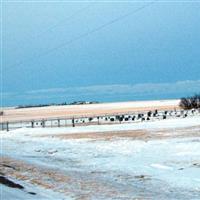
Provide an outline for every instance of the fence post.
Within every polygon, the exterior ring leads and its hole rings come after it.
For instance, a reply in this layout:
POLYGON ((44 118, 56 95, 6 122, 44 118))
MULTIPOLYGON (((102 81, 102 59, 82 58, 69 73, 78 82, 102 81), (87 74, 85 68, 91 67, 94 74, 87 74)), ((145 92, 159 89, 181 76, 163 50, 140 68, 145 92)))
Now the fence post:
POLYGON ((9 130, 9 122, 6 122, 6 129, 8 133, 9 130))
POLYGON ((45 125, 45 120, 42 120, 42 126, 44 129, 45 125))
POLYGON ((72 126, 75 127, 75 121, 73 117, 72 120, 72 126))
POLYGON ((31 121, 31 127, 34 128, 34 121, 31 121))
POLYGON ((60 127, 60 119, 58 119, 58 127, 60 127))

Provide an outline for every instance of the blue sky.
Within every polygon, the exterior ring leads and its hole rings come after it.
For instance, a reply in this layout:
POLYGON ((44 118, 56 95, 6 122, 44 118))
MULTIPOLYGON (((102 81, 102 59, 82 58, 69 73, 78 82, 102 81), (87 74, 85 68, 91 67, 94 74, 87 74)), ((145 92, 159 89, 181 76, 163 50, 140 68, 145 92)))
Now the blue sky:
POLYGON ((163 2, 156 1, 150 5, 148 1, 140 2, 73 2, 22 2, 3 1, 3 26, 3 61, 3 104, 8 105, 41 103, 71 101, 76 100, 117 101, 125 101, 145 99, 177 98, 184 95, 189 95, 199 91, 200 85, 200 22, 200 2, 178 1, 163 2))

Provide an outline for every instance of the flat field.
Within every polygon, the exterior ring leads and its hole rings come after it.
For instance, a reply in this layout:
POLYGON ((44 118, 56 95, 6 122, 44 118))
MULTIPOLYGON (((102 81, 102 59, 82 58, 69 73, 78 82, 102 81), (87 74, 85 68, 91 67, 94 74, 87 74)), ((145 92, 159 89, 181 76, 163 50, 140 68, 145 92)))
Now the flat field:
POLYGON ((65 199, 84 200, 117 199, 121 200, 138 199, 200 199, 200 116, 193 116, 193 117, 163 120, 151 122, 146 122, 123 124, 78 127, 52 128, 25 128, 14 130, 9 132, 3 131, 0 133, 1 139, 1 161, 0 165, 1 181, 1 197, 8 200, 15 199, 65 199), (23 189, 14 188, 10 181, 21 185, 23 189))
POLYGON ((164 100, 160 101, 141 101, 131 102, 109 103, 90 104, 84 105, 78 105, 56 106, 41 107, 33 108, 26 108, 16 109, 12 108, 10 109, 8 108, 4 110, 4 114, 1 118, 1 122, 8 122, 24 120, 31 120, 52 118, 63 117, 68 117, 95 116, 101 116, 108 114, 112 115, 113 114, 121 114, 134 112, 154 110, 173 110, 178 108, 179 100, 164 100))

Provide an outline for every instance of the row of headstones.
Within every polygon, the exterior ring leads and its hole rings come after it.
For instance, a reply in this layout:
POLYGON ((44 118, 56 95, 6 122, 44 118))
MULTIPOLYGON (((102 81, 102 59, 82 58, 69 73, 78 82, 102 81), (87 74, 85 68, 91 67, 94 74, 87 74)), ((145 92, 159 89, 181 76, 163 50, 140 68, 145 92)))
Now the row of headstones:
MULTIPOLYGON (((154 111, 149 111, 145 113, 140 113, 129 115, 120 115, 103 117, 89 118, 88 119, 89 122, 99 121, 100 122, 113 122, 117 121, 121 122, 126 121, 124 122, 131 121, 148 121, 156 119, 160 119, 175 118, 184 118, 189 116, 198 115, 200 114, 200 109, 193 109, 191 110, 186 110, 188 111, 183 110, 161 111, 156 110, 154 111)), ((81 122, 81 121, 77 120, 76 123, 81 122)), ((82 121, 83 123, 85 122, 84 120, 82 121)))
POLYGON ((200 115, 200 109, 194 109, 184 111, 186 110, 160 111, 157 110, 153 111, 149 111, 145 113, 139 113, 127 115, 104 116, 100 117, 79 118, 79 119, 75 118, 66 120, 61 120, 59 119, 51 121, 32 121, 27 124, 22 125, 24 126, 18 125, 14 126, 11 124, 5 123, 1 124, 0 130, 9 130, 10 128, 29 127, 33 127, 31 128, 38 127, 57 127, 64 126, 68 125, 73 127, 79 124, 84 124, 92 123, 96 124, 111 123, 134 122, 148 121, 152 121, 161 119, 176 118, 180 118, 180 117, 184 118, 189 116, 200 115))
MULTIPOLYGON (((119 121, 117 122, 130 121, 147 121, 155 119, 165 119, 173 117, 181 117, 185 118, 185 117, 194 115, 199 114, 200 114, 200 109, 198 110, 193 109, 193 110, 184 111, 184 110, 163 111, 159 111, 157 110, 153 111, 149 111, 145 113, 140 113, 129 115, 120 115, 112 116, 92 117, 86 118, 88 117, 82 118, 73 118, 70 120, 69 120, 67 124, 75 126, 75 124, 84 123, 97 123, 110 122, 114 122, 119 121)), ((60 123, 60 120, 56 123, 59 127, 60 123)), ((40 124, 44 126, 44 122, 43 122, 40 124)))
MULTIPOLYGON (((153 111, 149 111, 145 113, 140 113, 129 115, 124 115, 108 116, 96 117, 82 118, 76 119, 78 118, 73 118, 70 120, 68 120, 67 124, 70 125, 74 126, 81 123, 83 124, 86 123, 95 123, 114 122, 119 122, 138 121, 149 121, 155 119, 165 119, 173 117, 185 117, 194 115, 200 113, 200 110, 196 110, 192 109, 194 110, 184 111, 185 110, 178 111, 174 110, 172 111, 159 111, 157 110, 153 111)), ((35 127, 40 126, 45 127, 45 122, 41 121, 43 122, 30 122, 33 124, 30 126, 35 127)), ((63 125, 59 122, 62 121, 58 119, 57 121, 56 119, 53 125, 54 126, 61 126, 63 125)))

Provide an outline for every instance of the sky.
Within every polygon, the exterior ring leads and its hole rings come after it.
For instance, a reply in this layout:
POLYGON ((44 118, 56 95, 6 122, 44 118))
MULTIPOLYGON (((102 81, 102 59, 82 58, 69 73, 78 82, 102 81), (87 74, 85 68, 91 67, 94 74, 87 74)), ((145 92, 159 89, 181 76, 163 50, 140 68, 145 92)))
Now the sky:
POLYGON ((91 1, 4 1, 3 0, 1 12, 2 22, 1 39, 2 89, 3 106, 46 103, 57 103, 83 100, 90 101, 100 101, 104 102, 178 98, 200 92, 200 2, 196 1, 91 1))

